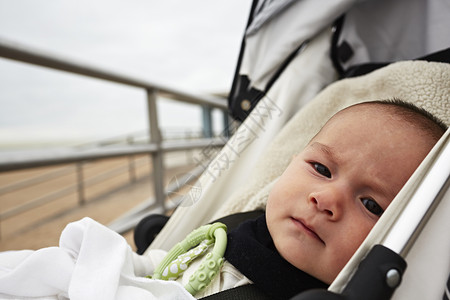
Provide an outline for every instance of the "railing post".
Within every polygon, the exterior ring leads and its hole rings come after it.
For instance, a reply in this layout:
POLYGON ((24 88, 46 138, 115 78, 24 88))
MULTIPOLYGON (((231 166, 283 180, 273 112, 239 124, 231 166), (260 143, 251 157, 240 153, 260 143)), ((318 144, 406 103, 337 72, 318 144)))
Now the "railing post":
POLYGON ((154 89, 147 89, 148 116, 150 129, 150 142, 157 144, 157 150, 152 155, 153 174, 154 188, 155 199, 157 204, 165 210, 166 209, 165 204, 164 177, 163 154, 161 148, 162 137, 161 134, 158 121, 158 116, 156 103, 157 95, 157 91, 154 89))
POLYGON ((203 134, 204 138, 211 138, 213 135, 212 126, 212 122, 211 109, 209 106, 203 105, 202 108, 203 134))
MULTIPOLYGON (((191 163, 194 162, 194 154, 192 149, 185 152, 186 156, 186 161, 187 163, 191 163)), ((185 132, 185 138, 188 140, 195 139, 195 133, 192 133, 192 131, 188 129, 185 132)))
POLYGON ((78 197, 79 205, 84 205, 85 203, 85 196, 84 185, 83 166, 83 162, 80 162, 76 164, 77 177, 78 197))
POLYGON ((229 115, 227 110, 223 110, 223 124, 224 128, 223 132, 225 137, 229 138, 231 136, 230 119, 229 115))
MULTIPOLYGON (((129 178, 131 183, 135 182, 137 180, 135 164, 135 157, 134 155, 130 155, 128 158, 129 172, 129 178)), ((134 141, 133 136, 129 136, 127 139, 127 143, 131 145, 135 142, 134 141)))

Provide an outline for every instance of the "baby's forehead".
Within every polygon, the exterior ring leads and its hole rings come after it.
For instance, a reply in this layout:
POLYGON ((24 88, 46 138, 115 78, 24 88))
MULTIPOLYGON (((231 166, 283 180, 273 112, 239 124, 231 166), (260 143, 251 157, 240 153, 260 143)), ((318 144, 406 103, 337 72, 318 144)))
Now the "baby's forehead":
POLYGON ((413 149, 406 149, 401 145, 412 144, 407 140, 414 137, 414 141, 421 143, 424 142, 431 149, 432 145, 424 141, 421 134, 417 134, 417 129, 407 123, 401 118, 397 118, 384 110, 380 110, 369 106, 361 106, 359 107, 353 107, 333 116, 309 142, 307 146, 317 142, 323 142, 332 148, 338 149, 342 151, 361 151, 361 153, 370 153, 379 151, 378 155, 382 155, 384 151, 417 151, 413 149))
MULTIPOLYGON (((309 142, 310 143, 318 136, 319 136, 321 132, 333 127, 336 126, 336 123, 347 123, 354 126, 357 129, 359 125, 369 126, 380 120, 387 121, 394 113, 387 111, 376 105, 362 104, 357 105, 349 107, 342 110, 333 115, 321 128, 318 132, 309 142)), ((348 132, 344 132, 341 134, 348 134, 348 132)))
MULTIPOLYGON (((388 133, 394 131, 406 134, 420 135, 424 137, 428 135, 422 128, 422 127, 415 123, 414 118, 409 117, 400 111, 396 106, 376 103, 367 102, 348 107, 338 112, 334 115, 325 123, 316 136, 323 130, 343 124, 347 124, 355 131, 375 128, 379 131, 388 133)), ((342 134, 347 134, 350 132, 342 132, 342 134)), ((431 141, 433 145, 437 141, 431 141)))

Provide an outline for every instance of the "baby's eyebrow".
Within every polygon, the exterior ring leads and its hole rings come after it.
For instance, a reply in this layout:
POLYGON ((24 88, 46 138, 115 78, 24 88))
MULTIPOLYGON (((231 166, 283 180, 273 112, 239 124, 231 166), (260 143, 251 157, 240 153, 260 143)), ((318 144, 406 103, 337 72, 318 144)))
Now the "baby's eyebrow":
POLYGON ((309 146, 314 148, 319 151, 320 151, 327 156, 332 160, 336 162, 339 161, 339 160, 332 147, 328 146, 318 142, 314 142, 309 146))
MULTIPOLYGON (((373 178, 369 186, 371 190, 383 196, 385 198, 383 199, 388 199, 388 203, 384 203, 387 207, 392 199, 398 194, 391 190, 390 186, 387 186, 382 183, 377 181, 373 178)), ((377 200, 382 200, 379 197, 377 200)), ((383 203, 378 203, 381 204, 383 203)))

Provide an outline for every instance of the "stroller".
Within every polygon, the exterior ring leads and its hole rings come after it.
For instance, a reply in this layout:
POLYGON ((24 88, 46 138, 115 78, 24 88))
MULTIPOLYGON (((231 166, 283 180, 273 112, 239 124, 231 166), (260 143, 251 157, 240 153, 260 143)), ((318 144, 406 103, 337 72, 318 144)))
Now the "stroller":
MULTIPOLYGON (((174 244, 180 241, 192 230, 201 225, 224 216, 236 213, 264 209, 268 194, 272 185, 287 164, 290 157, 303 147, 319 128, 333 112, 363 99, 384 98, 392 94, 404 98, 415 95, 422 99, 428 99, 421 103, 415 102, 434 111, 448 123, 449 117, 448 83, 450 78, 450 65, 420 61, 407 61, 393 64, 365 76, 339 81, 329 86, 292 118, 262 155, 260 159, 249 173, 245 185, 233 192, 228 190, 227 180, 229 176, 234 180, 234 165, 228 169, 217 169, 226 157, 237 154, 234 145, 240 141, 231 139, 229 143, 217 156, 200 178, 197 186, 202 186, 202 196, 189 206, 179 206, 166 225, 149 247, 169 250, 174 244), (430 78, 433 78, 433 89, 437 92, 426 96, 423 91, 429 90, 430 78), (399 85, 399 81, 414 82, 414 89, 408 86, 408 90, 399 85), (318 122, 313 125, 306 121, 312 117, 318 122), (434 89, 435 84, 442 88, 434 89), (220 192, 228 193, 228 197, 220 192)), ((403 277, 404 265, 395 254, 395 262, 377 261, 368 265, 373 267, 366 277, 357 281, 356 286, 366 294, 375 298, 365 297, 363 299, 388 299, 398 284, 401 276, 403 281, 392 299, 441 299, 445 289, 445 284, 450 272, 450 240, 445 229, 450 228, 450 221, 446 216, 450 210, 448 183, 450 171, 450 154, 449 139, 450 131, 447 132, 414 174, 383 215, 354 256, 331 286, 330 291, 338 292, 345 291, 345 287, 360 263, 376 245, 381 245, 401 255, 409 266, 403 277), (392 269, 398 271, 394 277, 400 276, 391 288, 386 282, 386 273, 392 269), (379 285, 389 288, 382 298, 375 292, 383 290, 376 283, 375 277, 379 279, 379 285), (369 291, 367 285, 374 289, 369 291)), ((234 135, 235 139, 241 135, 250 138, 246 134, 254 134, 244 126, 234 135)), ((249 149, 240 149, 241 157, 234 157, 237 166, 249 149)), ((308 299, 329 299, 327 298, 304 298, 308 299)), ((254 120, 248 118, 244 123, 254 120)), ((355 280, 361 274, 356 274, 355 280)))
MULTIPOLYGON (((264 209, 268 194, 274 182, 288 164, 290 157, 305 146, 307 142, 333 114, 341 109, 358 102, 397 97, 411 102, 430 111, 450 125, 450 79, 449 50, 431 41, 426 49, 412 50, 405 56, 380 54, 374 63, 368 54, 352 40, 352 31, 364 13, 373 9, 369 0, 357 5, 350 1, 338 1, 316 16, 316 27, 304 33, 303 39, 298 37, 283 43, 290 45, 290 49, 278 49, 268 42, 284 24, 293 24, 289 18, 298 17, 296 6, 302 13, 307 5, 314 7, 313 1, 256 2, 253 5, 249 23, 229 101, 230 113, 242 123, 223 149, 206 168, 195 186, 201 193, 189 194, 150 245, 149 249, 169 249, 197 227, 227 215, 264 209), (325 25, 325 20, 339 19, 332 27, 325 25), (268 65, 261 66, 258 60, 263 56, 268 65), (267 8, 273 9, 273 15, 265 14, 267 8), (287 17, 289 21, 277 21, 280 16, 287 17), (346 19, 338 18, 346 10, 346 19), (273 30, 263 22, 269 22, 273 30), (261 37, 255 37, 259 29, 261 37), (316 122, 309 122, 312 117, 316 122)), ((450 239, 446 230, 450 228, 450 220, 446 216, 450 211, 450 195, 448 191, 450 168, 449 130, 447 131, 395 199, 361 246, 327 291, 314 291, 302 293, 296 299, 441 299, 449 299, 448 282, 450 271, 450 239)), ((385 8, 416 7, 424 2, 380 1, 379 5, 385 8)), ((286 36, 299 28, 299 24, 283 29, 286 36)), ((450 42, 445 38, 440 40, 447 48, 450 42)), ((384 10, 377 8, 378 17, 384 10)), ((367 40, 362 45, 372 45, 367 40)))

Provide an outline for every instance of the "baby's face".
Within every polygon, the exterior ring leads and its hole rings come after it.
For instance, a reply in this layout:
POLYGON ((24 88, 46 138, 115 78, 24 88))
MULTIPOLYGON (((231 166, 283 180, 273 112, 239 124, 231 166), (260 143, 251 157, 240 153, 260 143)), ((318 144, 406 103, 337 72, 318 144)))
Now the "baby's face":
POLYGON ((346 112, 333 118, 300 154, 295 156, 270 193, 266 211, 268 227, 277 249, 284 258, 298 268, 327 283, 331 283, 362 242, 381 215, 404 184, 429 151, 431 146, 424 146, 423 140, 417 136, 417 132, 400 121, 389 116, 364 110, 356 113, 346 112))

